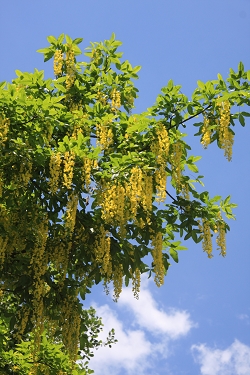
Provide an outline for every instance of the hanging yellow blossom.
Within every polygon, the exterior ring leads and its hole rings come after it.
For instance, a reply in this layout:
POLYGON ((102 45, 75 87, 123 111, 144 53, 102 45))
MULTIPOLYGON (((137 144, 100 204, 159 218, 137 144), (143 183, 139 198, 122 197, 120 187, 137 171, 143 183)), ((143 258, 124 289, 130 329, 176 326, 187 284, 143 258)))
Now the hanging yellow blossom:
POLYGON ((83 173, 84 183, 86 188, 90 185, 91 181, 91 172, 94 161, 88 158, 89 157, 84 157, 83 161, 83 165, 82 172, 83 173))
POLYGON ((0 271, 4 263, 6 252, 6 250, 8 242, 8 238, 7 237, 5 238, 1 236, 0 237, 0 271))
POLYGON ((67 228, 72 235, 73 232, 75 227, 76 217, 77 208, 78 202, 78 196, 75 194, 73 193, 69 195, 66 209, 65 220, 65 228, 67 228))
POLYGON ((96 125, 97 133, 97 137, 98 137, 97 141, 97 145, 99 145, 102 149, 106 149, 110 147, 113 143, 113 132, 111 127, 108 127, 108 123, 107 125, 98 124, 96 125))
POLYGON ((170 144, 168 133, 168 132, 165 126, 161 123, 159 123, 156 131, 157 137, 157 139, 152 142, 151 147, 151 151, 156 155, 156 159, 157 163, 161 166, 165 165, 168 157, 170 144))
POLYGON ((140 288, 141 280, 141 274, 139 268, 136 268, 135 272, 132 275, 132 291, 136 299, 139 299, 140 288))
POLYGON ((45 250, 48 236, 48 218, 47 214, 42 217, 38 217, 33 220, 37 222, 36 235, 36 241, 33 248, 32 257, 30 261, 30 269, 32 270, 34 279, 33 282, 34 293, 33 306, 33 317, 36 328, 37 326, 37 331, 35 334, 35 341, 39 342, 39 338, 43 327, 43 305, 44 287, 44 283, 42 277, 45 273, 47 269, 48 261, 48 255, 45 250))
POLYGON ((218 235, 216 241, 218 248, 216 249, 220 250, 220 256, 221 254, 224 258, 226 255, 226 236, 225 225, 223 221, 222 220, 221 214, 219 212, 218 217, 219 221, 218 219, 217 225, 218 235))
POLYGON ((97 99, 101 104, 106 105, 107 103, 108 96, 107 96, 103 93, 98 90, 97 95, 97 99))
POLYGON ((159 202, 164 202, 166 199, 166 191, 167 175, 164 167, 162 166, 158 169, 156 169, 154 179, 155 177, 156 189, 157 189, 156 196, 156 201, 159 202))
POLYGON ((72 357, 73 360, 76 360, 77 355, 79 348, 78 349, 80 330, 80 326, 81 320, 80 316, 78 312, 78 305, 77 296, 67 295, 64 299, 61 308, 62 325, 63 327, 62 331, 63 337, 63 342, 66 348, 72 357))
POLYGON ((94 246, 95 259, 98 264, 101 265, 101 272, 104 277, 108 280, 111 278, 112 272, 112 265, 111 261, 110 248, 111 240, 110 236, 103 226, 100 227, 99 235, 98 235, 96 240, 94 246))
POLYGON ((123 279, 123 268, 122 264, 119 264, 115 266, 113 274, 113 281, 114 293, 113 298, 116 303, 122 291, 122 286, 123 282, 122 277, 123 279))
POLYGON ((211 131, 209 127, 210 125, 210 120, 206 117, 204 117, 204 123, 202 129, 202 138, 201 142, 204 148, 207 148, 211 141, 211 131))
POLYGON ((62 71, 63 61, 63 54, 61 50, 56 50, 54 56, 54 66, 53 64, 54 71, 54 75, 57 76, 61 75, 62 71))
POLYGON ((145 211, 151 212, 152 208, 152 204, 153 188, 153 179, 152 175, 143 174, 143 194, 141 199, 142 205, 145 211))
POLYGON ((203 226, 202 227, 202 233, 203 241, 202 243, 203 251, 207 253, 209 259, 213 257, 212 252, 212 240, 210 228, 209 222, 206 219, 202 219, 203 226))
POLYGON ((163 233, 159 232, 153 236, 152 240, 152 244, 153 248, 152 253, 154 265, 154 269, 155 275, 154 280, 157 286, 159 287, 164 284, 165 269, 164 269, 162 252, 163 246, 162 234, 163 233))
POLYGON ((233 137, 234 139, 233 133, 229 130, 230 120, 230 105, 229 101, 226 101, 219 104, 220 112, 219 134, 219 140, 221 148, 224 149, 224 155, 227 159, 229 162, 232 158, 232 148, 234 141, 233 137))
POLYGON ((48 184, 49 184, 49 188, 51 193, 54 194, 57 192, 59 184, 59 181, 61 169, 61 156, 60 152, 53 152, 50 159, 49 170, 50 168, 50 178, 48 184))
POLYGON ((143 179, 143 175, 142 170, 138 167, 133 167, 131 170, 131 176, 130 174, 129 184, 127 184, 126 189, 126 196, 129 198, 130 202, 130 212, 132 216, 132 218, 135 218, 137 211, 138 205, 140 202, 142 197, 143 187, 143 182, 142 184, 143 179))
POLYGON ((23 187, 27 186, 28 182, 29 182, 32 175, 32 164, 29 160, 26 164, 22 163, 20 167, 20 173, 19 178, 20 182, 23 187))
POLYGON ((0 197, 2 197, 3 190, 4 184, 4 177, 2 172, 0 172, 0 197))
POLYGON ((112 100, 111 105, 112 110, 116 110, 116 109, 121 107, 121 96, 120 92, 115 89, 113 89, 111 96, 112 100))
POLYGON ((173 144, 172 163, 172 177, 174 180, 176 184, 177 190, 180 190, 181 184, 181 166, 182 148, 182 144, 179 142, 177 142, 173 144))
POLYGON ((73 175, 75 160, 75 154, 72 152, 65 151, 63 163, 64 163, 63 178, 63 184, 66 188, 71 189, 72 185, 73 175))
POLYGON ((3 143, 5 143, 7 139, 7 135, 9 128, 10 124, 10 120, 8 118, 4 118, 0 116, 0 146, 5 144, 3 143))
POLYGON ((68 45, 68 48, 66 54, 66 89, 69 90, 72 86, 74 84, 76 71, 75 70, 75 59, 74 52, 72 48, 72 46, 68 45))
POLYGON ((189 184, 188 183, 184 183, 183 185, 182 183, 182 192, 181 192, 184 199, 189 200, 190 200, 189 188, 189 184))

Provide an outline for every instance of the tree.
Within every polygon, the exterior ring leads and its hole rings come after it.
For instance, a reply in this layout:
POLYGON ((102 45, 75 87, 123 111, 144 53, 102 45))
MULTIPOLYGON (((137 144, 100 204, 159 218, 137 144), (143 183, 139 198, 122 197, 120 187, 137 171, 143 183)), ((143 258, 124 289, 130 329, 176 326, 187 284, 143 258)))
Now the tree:
MULTIPOLYGON (((92 310, 84 310, 81 302, 94 284, 103 283, 108 293, 109 283, 113 282, 114 300, 118 299, 124 281, 126 286, 132 281, 134 295, 138 299, 141 273, 153 274, 157 286, 162 285, 172 259, 178 263, 178 251, 185 249, 180 240, 192 238, 195 243, 202 242, 203 250, 212 258, 212 235, 216 235, 217 247, 223 257, 226 253, 225 233, 230 229, 225 219, 234 219, 232 210, 236 205, 230 202, 230 197, 210 197, 208 191, 202 191, 203 182, 196 163, 201 157, 190 155, 191 148, 184 139, 183 127, 195 120, 196 135, 206 149, 211 142, 217 142, 227 159, 231 161, 235 121, 244 126, 248 112, 236 111, 237 107, 250 105, 250 71, 246 72, 241 62, 236 73, 232 68, 227 79, 218 74, 218 79, 204 83, 199 81, 191 100, 181 92, 181 87, 170 80, 158 96, 154 105, 141 114, 134 114, 134 102, 138 91, 134 85, 140 66, 132 67, 127 60, 121 62, 122 54, 116 50, 122 43, 116 40, 114 34, 103 43, 92 43, 87 52, 88 62, 77 62, 75 57, 81 54, 80 45, 82 38, 73 39, 63 34, 58 37, 48 36, 49 47, 39 50, 45 61, 54 58, 54 79, 44 79, 44 72, 36 70, 32 73, 16 71, 17 77, 10 83, 2 82, 0 94, 0 244, 1 292, 0 356, 3 364, 1 370, 7 374, 60 373, 88 373, 87 364, 81 369, 75 360, 92 355, 91 350, 100 345, 97 336, 102 324, 92 310), (189 176, 189 171, 196 174, 195 178, 189 176)), ((112 332, 106 343, 110 345, 115 341, 112 332)))

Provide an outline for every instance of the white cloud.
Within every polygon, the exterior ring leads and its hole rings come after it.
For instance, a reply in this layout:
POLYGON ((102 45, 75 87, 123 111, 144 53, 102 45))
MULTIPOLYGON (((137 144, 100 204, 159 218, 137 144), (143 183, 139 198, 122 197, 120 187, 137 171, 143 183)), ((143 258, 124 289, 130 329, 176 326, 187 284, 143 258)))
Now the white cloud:
POLYGON ((224 350, 210 348, 205 345, 206 344, 194 345, 191 348, 193 352, 195 360, 201 365, 201 375, 250 375, 250 347, 244 344, 237 340, 235 340, 232 345, 224 350))
POLYGON ((240 314, 239 313, 238 318, 243 321, 248 325, 250 325, 250 319, 248 314, 240 314))
POLYGON ((104 326, 104 330, 100 338, 104 340, 107 336, 108 331, 115 328, 115 336, 118 341, 111 349, 107 347, 103 347, 94 353, 94 357, 90 362, 90 368, 94 369, 96 375, 100 375, 139 374, 149 374, 151 369, 153 374, 157 375, 154 366, 156 361, 168 357, 172 351, 170 343, 173 340, 186 335, 195 325, 191 320, 189 314, 185 311, 174 309, 167 311, 160 309, 146 285, 144 281, 143 286, 141 291, 139 300, 134 299, 131 289, 127 288, 123 291, 117 304, 106 305, 100 306, 93 304, 98 316, 101 316, 104 326))
POLYGON ((187 335, 191 328, 198 326, 190 319, 190 314, 186 311, 172 308, 165 311, 159 307, 149 290, 143 286, 140 295, 139 301, 134 301, 132 293, 128 288, 124 290, 120 298, 119 304, 124 308, 125 307, 133 312, 135 321, 140 327, 145 329, 156 335, 165 334, 168 338, 175 339, 187 335))
POLYGON ((120 370, 125 370, 128 374, 136 372, 140 374, 150 365, 147 358, 153 353, 154 349, 152 344, 147 339, 144 332, 141 330, 136 330, 126 329, 123 324, 118 318, 116 314, 108 305, 106 305, 99 307, 95 306, 99 316, 101 316, 104 324, 104 330, 100 336, 104 341, 107 336, 108 331, 115 327, 115 336, 119 343, 114 344, 111 349, 107 347, 103 347, 94 353, 94 357, 90 362, 90 368, 94 369, 96 375, 113 375, 118 374, 120 370))

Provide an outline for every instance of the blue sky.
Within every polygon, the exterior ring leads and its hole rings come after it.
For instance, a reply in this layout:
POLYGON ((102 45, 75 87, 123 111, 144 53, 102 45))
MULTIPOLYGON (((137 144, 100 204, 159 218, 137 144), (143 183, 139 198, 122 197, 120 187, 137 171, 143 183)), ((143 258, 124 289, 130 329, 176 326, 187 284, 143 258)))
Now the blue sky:
MULTIPOLYGON (((194 130, 191 123, 186 128, 194 155, 202 155, 199 167, 201 174, 205 175, 205 188, 213 195, 232 196, 232 201, 238 204, 236 212, 237 221, 231 223, 231 231, 227 237, 227 257, 223 258, 216 254, 210 261, 203 252, 200 244, 187 243, 189 250, 181 252, 179 264, 173 264, 166 278, 164 286, 158 289, 151 280, 143 279, 140 301, 133 299, 131 291, 126 288, 117 304, 103 293, 102 287, 95 287, 86 304, 95 306, 107 329, 114 327, 119 343, 111 349, 105 348, 99 349, 90 365, 97 375, 132 375, 136 374, 173 375, 250 375, 250 244, 249 240, 250 186, 249 168, 250 164, 250 120, 244 128, 237 124, 233 156, 233 160, 229 163, 223 156, 223 152, 213 145, 204 151, 197 139, 192 137, 194 130)), ((176 84, 181 84, 183 93, 190 95, 196 86, 196 81, 216 79, 218 72, 225 78, 230 68, 237 69, 238 61, 243 61, 246 69, 250 70, 250 0, 212 0, 206 1, 198 0, 155 1, 143 0, 100 0, 86 1, 82 0, 62 1, 18 1, 11 0, 1 3, 1 42, 0 81, 14 79, 16 69, 32 72, 34 68, 45 69, 47 77, 52 73, 51 63, 44 64, 42 56, 34 51, 47 45, 46 36, 67 33, 73 38, 84 37, 82 48, 87 47, 90 41, 99 41, 110 38, 112 32, 124 43, 120 49, 132 65, 141 65, 140 78, 136 84, 139 89, 139 97, 135 103, 137 113, 142 111, 153 104, 161 88, 172 78, 176 84)))

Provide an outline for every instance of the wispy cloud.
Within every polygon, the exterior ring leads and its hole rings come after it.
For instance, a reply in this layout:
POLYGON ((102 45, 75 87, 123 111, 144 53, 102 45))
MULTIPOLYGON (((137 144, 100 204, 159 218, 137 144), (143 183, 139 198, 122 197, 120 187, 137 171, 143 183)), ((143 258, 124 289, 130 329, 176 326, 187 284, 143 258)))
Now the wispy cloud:
POLYGON ((118 341, 111 349, 106 347, 101 348, 95 352, 95 356, 90 362, 90 368, 94 369, 96 375, 143 374, 149 374, 152 368, 152 373, 157 374, 154 364, 159 360, 168 357, 170 354, 171 341, 186 336, 192 328, 196 326, 187 311, 175 309, 164 310, 159 307, 148 287, 144 281, 139 300, 134 299, 130 287, 124 290, 117 304, 99 306, 94 305, 98 315, 101 316, 104 324, 104 330, 101 338, 105 339, 107 333, 111 328, 115 328, 115 335, 118 341))
POLYGON ((240 314, 239 313, 238 318, 243 321, 248 325, 250 325, 250 318, 248 314, 240 314))
POLYGON ((244 344, 237 340, 235 340, 232 345, 227 348, 223 350, 206 346, 206 344, 194 345, 191 348, 196 362, 200 364, 201 368, 200 369, 202 375, 250 375, 250 347, 244 344))
POLYGON ((176 339, 187 334, 192 328, 198 326, 191 320, 190 315, 187 311, 170 308, 166 310, 161 309, 152 295, 149 289, 143 284, 139 299, 138 301, 134 301, 131 291, 128 289, 124 290, 120 298, 119 305, 122 309, 130 310, 133 315, 134 322, 142 328, 147 330, 156 335, 166 335, 170 339, 176 339))
POLYGON ((153 345, 147 339, 145 334, 142 330, 125 328, 122 322, 118 317, 115 311, 111 309, 108 305, 99 306, 95 306, 99 316, 101 316, 104 324, 104 330, 100 338, 105 340, 108 331, 115 327, 115 337, 119 340, 117 344, 113 345, 111 349, 107 347, 103 347, 96 351, 94 357, 90 362, 90 368, 94 369, 96 375, 114 375, 119 374, 122 369, 126 374, 135 373, 141 374, 147 368, 151 366, 148 359, 154 351, 153 345))

